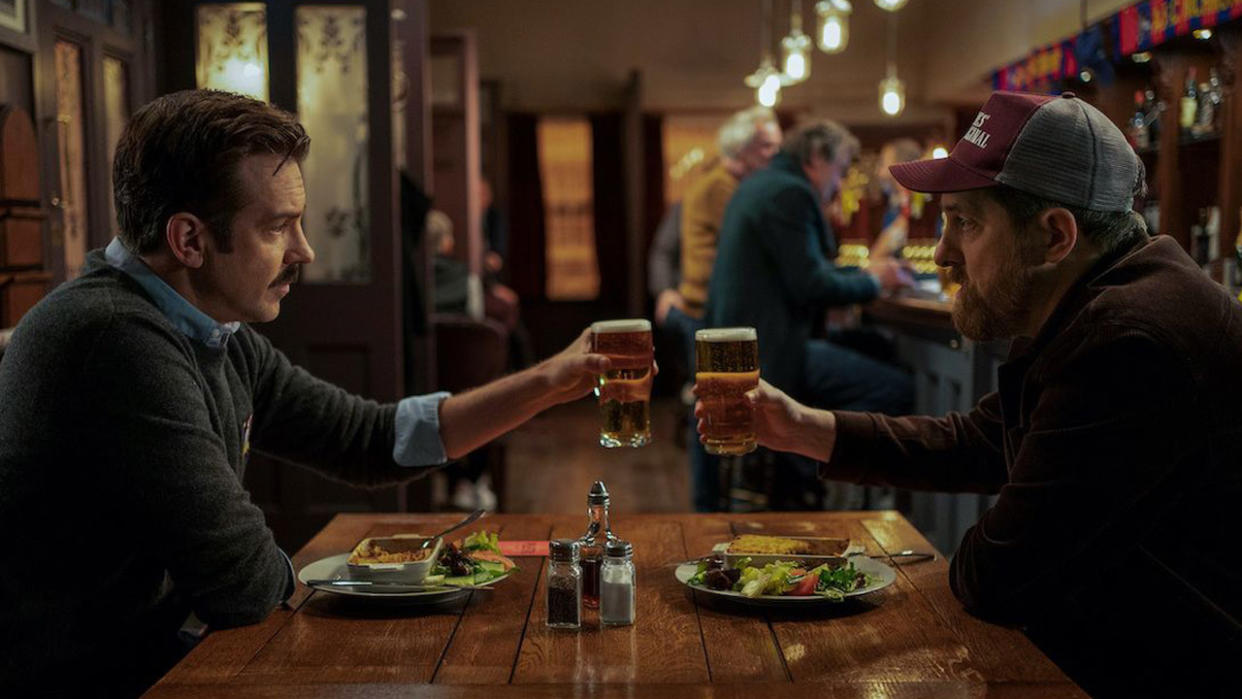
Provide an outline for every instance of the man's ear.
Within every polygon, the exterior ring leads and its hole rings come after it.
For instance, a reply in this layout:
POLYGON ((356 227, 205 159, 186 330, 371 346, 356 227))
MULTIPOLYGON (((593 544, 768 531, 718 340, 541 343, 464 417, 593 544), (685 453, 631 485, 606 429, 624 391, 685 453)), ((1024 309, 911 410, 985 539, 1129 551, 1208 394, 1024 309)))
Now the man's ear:
POLYGON ((1055 264, 1060 262, 1074 250, 1078 243, 1079 231, 1076 220, 1073 215, 1067 209, 1056 207, 1047 210, 1040 214, 1038 222, 1044 234, 1046 242, 1042 250, 1043 262, 1049 264, 1055 264))
POLYGON ((183 265, 190 268, 200 268, 204 262, 207 231, 207 225, 196 216, 187 212, 178 212, 170 217, 166 225, 166 240, 169 248, 175 258, 183 265))

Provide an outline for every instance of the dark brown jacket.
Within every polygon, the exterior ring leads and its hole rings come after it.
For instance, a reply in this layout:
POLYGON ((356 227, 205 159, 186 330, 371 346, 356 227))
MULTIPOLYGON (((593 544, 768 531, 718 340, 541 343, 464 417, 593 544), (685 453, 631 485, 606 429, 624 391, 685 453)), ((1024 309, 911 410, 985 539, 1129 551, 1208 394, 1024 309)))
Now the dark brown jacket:
POLYGON ((1238 551, 1242 518, 1242 305, 1206 277, 1173 239, 1160 236, 1103 260, 1065 296, 1036 338, 1015 341, 998 377, 998 391, 983 398, 971 412, 939 418, 891 418, 874 414, 839 413, 836 453, 821 474, 827 478, 920 489, 999 494, 995 503, 965 535, 952 562, 950 581, 956 595, 970 611, 993 620, 1023 624, 1044 649, 1094 692, 1149 690, 1163 681, 1203 681, 1202 690, 1215 688, 1209 657, 1234 658, 1215 670, 1231 670, 1242 654, 1242 555, 1238 551))

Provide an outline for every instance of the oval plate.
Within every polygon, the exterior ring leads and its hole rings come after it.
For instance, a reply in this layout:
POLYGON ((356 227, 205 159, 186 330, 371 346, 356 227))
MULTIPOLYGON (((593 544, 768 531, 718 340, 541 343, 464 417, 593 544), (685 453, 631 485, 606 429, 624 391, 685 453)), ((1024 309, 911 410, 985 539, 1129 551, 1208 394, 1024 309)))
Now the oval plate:
MULTIPOLYGON (((690 584, 690 579, 697 573, 697 561, 680 564, 676 569, 675 576, 678 581, 694 590, 728 599, 743 604, 766 607, 799 607, 824 603, 833 604, 833 600, 818 595, 806 596, 790 596, 764 595, 756 597, 747 597, 738 592, 730 590, 714 590, 703 586, 690 584)), ((892 584, 896 578, 896 571, 884 563, 866 556, 853 556, 848 558, 859 571, 867 575, 869 580, 867 585, 851 592, 845 593, 846 598, 862 596, 882 589, 892 584)))
MULTIPOLYGON (((313 589, 320 591, 352 597, 388 599, 397 598, 413 600, 424 600, 428 602, 441 602, 470 592, 475 589, 446 586, 440 589, 403 592, 386 591, 382 592, 370 591, 363 587, 357 588, 322 585, 307 585, 313 589)), ((298 573, 298 580, 305 585, 308 580, 322 580, 351 579, 347 563, 350 554, 346 553, 324 558, 304 566, 298 573)), ((490 586, 509 577, 509 572, 485 584, 490 586)))

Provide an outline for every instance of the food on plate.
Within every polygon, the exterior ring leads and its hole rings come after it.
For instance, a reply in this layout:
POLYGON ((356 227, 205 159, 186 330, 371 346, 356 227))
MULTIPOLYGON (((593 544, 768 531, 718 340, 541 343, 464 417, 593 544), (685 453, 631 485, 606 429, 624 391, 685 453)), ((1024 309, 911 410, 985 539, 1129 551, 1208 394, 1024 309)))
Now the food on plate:
POLYGON ((509 573, 517 567, 513 561, 500 553, 498 534, 480 531, 471 534, 464 539, 445 545, 429 579, 433 579, 439 584, 454 586, 475 586, 487 584, 509 573))
POLYGON ((751 566, 749 558, 736 561, 734 567, 726 567, 722 556, 712 556, 699 562, 696 574, 689 580, 690 584, 714 590, 730 590, 751 598, 763 596, 819 596, 836 601, 843 600, 846 593, 854 591, 868 584, 867 576, 856 569, 852 562, 843 559, 818 565, 808 569, 796 561, 778 561, 759 566, 751 566))
POLYGON ((433 554, 434 546, 421 547, 426 537, 419 535, 398 535, 391 537, 366 538, 359 543, 349 557, 348 564, 355 565, 397 564, 423 561, 433 554))
POLYGON ((849 540, 838 538, 819 538, 785 537, 764 535, 744 534, 736 537, 729 544, 727 550, 730 554, 788 555, 843 556, 849 547, 849 540))

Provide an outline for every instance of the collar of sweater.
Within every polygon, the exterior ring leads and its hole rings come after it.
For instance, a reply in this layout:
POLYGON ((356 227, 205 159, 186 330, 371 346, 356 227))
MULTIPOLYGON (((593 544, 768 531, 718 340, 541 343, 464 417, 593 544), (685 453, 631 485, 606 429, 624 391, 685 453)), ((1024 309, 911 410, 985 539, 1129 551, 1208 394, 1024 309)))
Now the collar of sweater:
POLYGON ((148 294, 168 320, 179 330, 188 337, 216 349, 224 347, 229 339, 240 327, 240 322, 219 323, 190 303, 148 267, 141 258, 131 253, 118 238, 114 238, 105 250, 105 257, 109 265, 124 272, 134 279, 148 294))

